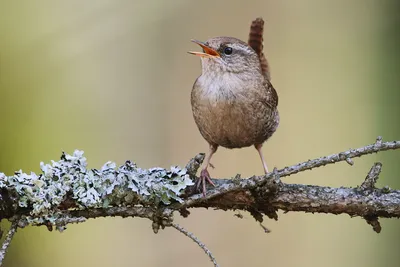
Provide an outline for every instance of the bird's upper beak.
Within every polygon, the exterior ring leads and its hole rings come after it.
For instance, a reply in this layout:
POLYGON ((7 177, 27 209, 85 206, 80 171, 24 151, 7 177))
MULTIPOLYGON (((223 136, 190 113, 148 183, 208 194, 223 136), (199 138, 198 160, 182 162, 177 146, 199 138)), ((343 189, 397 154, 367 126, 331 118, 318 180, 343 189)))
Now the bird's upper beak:
POLYGON ((192 39, 191 41, 197 44, 202 47, 204 52, 197 52, 189 51, 188 53, 202 57, 212 58, 215 57, 220 57, 220 54, 215 50, 210 47, 204 43, 200 41, 192 39))

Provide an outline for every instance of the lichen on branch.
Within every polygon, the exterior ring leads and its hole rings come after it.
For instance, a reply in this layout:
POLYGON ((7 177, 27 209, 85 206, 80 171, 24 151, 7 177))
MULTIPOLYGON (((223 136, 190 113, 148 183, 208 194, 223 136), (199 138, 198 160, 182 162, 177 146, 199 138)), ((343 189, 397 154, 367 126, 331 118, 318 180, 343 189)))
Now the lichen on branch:
POLYGON ((28 209, 30 216, 26 217, 27 221, 32 224, 55 223, 60 215, 60 211, 67 209, 82 209, 105 208, 112 206, 119 206, 140 205, 156 207, 160 205, 168 205, 172 202, 183 202, 181 195, 187 187, 193 185, 186 168, 172 167, 168 170, 162 168, 140 169, 134 163, 127 161, 117 168, 114 162, 107 162, 99 169, 88 169, 86 159, 81 150, 76 150, 72 155, 63 152, 60 161, 53 161, 49 164, 40 163, 41 174, 32 173, 28 174, 20 170, 10 177, 0 172, 0 188, 7 190, 8 194, 18 205, 14 207, 16 212, 21 209, 28 209))

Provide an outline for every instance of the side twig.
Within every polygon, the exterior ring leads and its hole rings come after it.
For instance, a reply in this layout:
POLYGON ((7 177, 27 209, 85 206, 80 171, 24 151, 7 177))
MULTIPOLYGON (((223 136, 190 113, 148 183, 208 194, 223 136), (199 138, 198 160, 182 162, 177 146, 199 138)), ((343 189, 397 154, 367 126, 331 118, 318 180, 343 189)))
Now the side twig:
MULTIPOLYGON (((379 177, 380 173, 382 169, 382 163, 378 162, 376 162, 371 168, 363 183, 361 184, 360 188, 364 190, 365 190, 366 194, 369 191, 373 191, 375 188, 376 190, 375 185, 379 177)), ((372 226, 373 230, 377 233, 380 233, 382 229, 379 220, 377 216, 364 216, 364 218, 368 224, 372 226)), ((378 136, 377 142, 381 142, 381 141, 378 136)))
POLYGON ((374 164, 371 168, 365 180, 361 185, 361 188, 366 189, 374 189, 375 187, 375 185, 379 177, 379 175, 382 169, 382 163, 378 162, 376 163, 374 163, 374 164))
POLYGON ((12 223, 10 228, 7 234, 0 250, 0 266, 1 266, 5 257, 5 255, 9 246, 14 235, 17 230, 18 226, 18 220, 14 220, 12 223))
POLYGON ((186 236, 192 239, 207 255, 210 259, 214 265, 214 267, 219 267, 218 263, 217 263, 215 258, 211 252, 196 236, 185 229, 179 225, 175 223, 172 223, 171 226, 186 236))

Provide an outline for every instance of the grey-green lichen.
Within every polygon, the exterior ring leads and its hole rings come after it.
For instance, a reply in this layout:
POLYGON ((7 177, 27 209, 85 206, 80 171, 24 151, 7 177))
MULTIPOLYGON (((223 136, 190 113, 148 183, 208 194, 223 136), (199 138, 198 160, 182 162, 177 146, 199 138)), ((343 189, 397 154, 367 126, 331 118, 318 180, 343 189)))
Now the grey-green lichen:
POLYGON ((133 163, 129 161, 117 168, 115 163, 107 162, 99 169, 87 169, 87 162, 82 151, 77 150, 71 155, 63 153, 59 161, 53 161, 49 164, 40 163, 41 174, 32 173, 28 174, 18 170, 12 177, 0 172, 0 188, 16 191, 18 198, 18 206, 22 208, 31 208, 30 214, 32 218, 38 218, 40 223, 44 220, 51 223, 56 219, 64 201, 73 199, 73 208, 83 209, 88 208, 105 208, 109 206, 146 204, 156 206, 161 204, 168 205, 173 201, 182 202, 181 196, 186 187, 194 185, 186 170, 178 167, 172 167, 168 170, 162 168, 140 169, 133 163))

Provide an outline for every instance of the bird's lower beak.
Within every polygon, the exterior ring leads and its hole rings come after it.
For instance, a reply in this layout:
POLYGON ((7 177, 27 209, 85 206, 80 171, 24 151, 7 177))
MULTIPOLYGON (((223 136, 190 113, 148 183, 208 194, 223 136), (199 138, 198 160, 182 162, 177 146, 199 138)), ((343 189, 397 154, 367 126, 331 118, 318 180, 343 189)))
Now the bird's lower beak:
POLYGON ((202 57, 214 58, 215 57, 220 57, 220 54, 215 50, 209 47, 209 46, 202 42, 197 40, 192 39, 191 41, 197 44, 203 48, 203 52, 197 52, 189 51, 188 53, 202 57))

